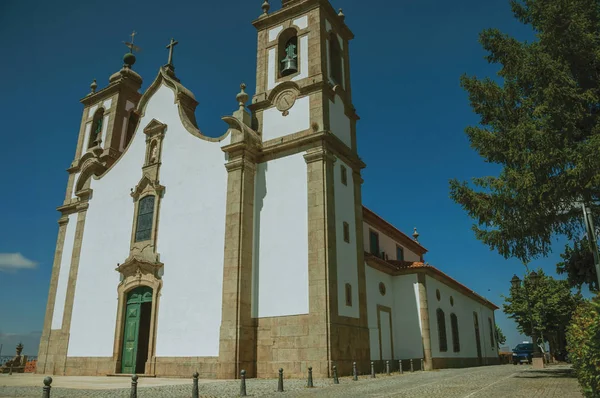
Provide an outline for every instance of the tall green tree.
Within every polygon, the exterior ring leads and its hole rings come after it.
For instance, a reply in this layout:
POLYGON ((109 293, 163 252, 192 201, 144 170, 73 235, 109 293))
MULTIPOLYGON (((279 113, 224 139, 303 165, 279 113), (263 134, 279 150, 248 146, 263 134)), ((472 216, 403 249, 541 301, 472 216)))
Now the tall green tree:
POLYGON ((564 235, 571 241, 583 229, 581 208, 570 208, 573 202, 581 200, 591 206, 596 226, 600 224, 600 207, 593 204, 600 199, 600 60, 600 0, 514 0, 510 3, 515 17, 533 29, 536 38, 531 42, 522 42, 496 29, 485 30, 480 35, 480 42, 487 53, 487 61, 500 66, 498 82, 486 77, 462 76, 461 85, 468 93, 472 108, 480 117, 480 124, 465 128, 471 145, 486 161, 502 166, 499 176, 473 178, 471 182, 450 180, 451 197, 478 223, 473 226, 475 237, 505 257, 516 257, 524 261, 547 255, 550 251, 553 236, 564 235))
POLYGON ((498 348, 502 345, 506 343, 506 337, 503 333, 500 327, 496 324, 496 339, 498 348))
POLYGON ((562 261, 557 264, 557 273, 562 274, 566 274, 570 285, 574 287, 580 288, 585 284, 592 290, 599 291, 598 282, 595 271, 593 254, 590 250, 589 244, 586 237, 583 239, 575 239, 572 246, 566 244, 564 253, 561 254, 562 261))
POLYGON ((520 332, 525 335, 532 336, 532 330, 535 330, 535 335, 550 343, 552 351, 563 349, 566 329, 578 305, 584 300, 579 292, 573 293, 567 280, 557 280, 545 274, 542 269, 537 269, 538 276, 537 281, 533 282, 529 272, 524 278, 521 286, 516 288, 511 285, 509 297, 505 297, 503 309, 509 318, 514 319, 520 332))

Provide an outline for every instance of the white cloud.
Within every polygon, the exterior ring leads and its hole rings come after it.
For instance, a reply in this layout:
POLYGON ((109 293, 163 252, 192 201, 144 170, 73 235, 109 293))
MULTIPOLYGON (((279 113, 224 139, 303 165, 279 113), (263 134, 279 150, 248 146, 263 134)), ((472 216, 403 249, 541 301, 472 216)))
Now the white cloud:
POLYGON ((20 269, 29 269, 36 268, 38 263, 33 261, 26 258, 20 253, 0 253, 0 271, 14 271, 20 269))

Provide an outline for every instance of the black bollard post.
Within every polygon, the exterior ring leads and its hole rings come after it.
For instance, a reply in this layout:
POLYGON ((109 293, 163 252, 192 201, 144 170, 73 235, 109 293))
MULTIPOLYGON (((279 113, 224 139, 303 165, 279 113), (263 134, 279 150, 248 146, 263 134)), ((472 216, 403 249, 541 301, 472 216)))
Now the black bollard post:
POLYGON ((193 381, 192 398, 199 398, 199 392, 198 381, 199 373, 196 371, 193 375, 193 381))
POLYGON ((399 360, 399 373, 402 374, 403 374, 402 360, 399 360))
POLYGON ((375 378, 376 377, 375 372, 374 363, 375 362, 371 361, 371 378, 375 378))
POLYGON ((44 378, 43 383, 44 383, 43 392, 42 398, 50 398, 50 394, 52 379, 52 378, 48 376, 44 378))
POLYGON ((353 381, 357 381, 358 379, 357 371, 356 362, 353 362, 353 381))
POLYGON ((283 383, 283 370, 281 367, 279 370, 278 387, 278 392, 284 392, 283 383))
POLYGON ((413 360, 411 357, 410 362, 410 372, 414 372, 413 360))
POLYGON ((425 370, 424 367, 424 359, 421 359, 421 369, 419 370, 423 371, 425 370))
POLYGON ((307 387, 310 388, 314 387, 313 383, 312 368, 313 367, 309 367, 308 370, 308 378, 307 387))
POLYGON ((9 375, 12 375, 13 367, 12 363, 11 362, 9 369, 9 375))
POLYGON ((390 369, 390 365, 389 361, 390 360, 386 361, 386 371, 387 375, 390 375, 391 373, 390 369))
POLYGON ((130 394, 130 398, 137 398, 137 383, 138 377, 135 373, 132 377, 131 388, 130 394))
POLYGON ((245 370, 241 370, 241 377, 240 392, 240 396, 247 396, 246 389, 246 382, 245 375, 246 377, 246 372, 245 370))
POLYGON ((333 380, 334 384, 339 384, 339 382, 337 370, 337 366, 335 364, 333 367, 333 380))

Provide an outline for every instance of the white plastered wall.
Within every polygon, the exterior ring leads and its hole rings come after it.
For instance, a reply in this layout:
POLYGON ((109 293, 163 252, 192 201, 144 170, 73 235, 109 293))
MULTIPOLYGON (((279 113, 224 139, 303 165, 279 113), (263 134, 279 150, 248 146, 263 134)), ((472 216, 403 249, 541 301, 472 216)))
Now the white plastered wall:
POLYGON ((481 354, 483 358, 496 357, 497 353, 496 345, 491 343, 488 322, 489 317, 492 321, 493 326, 493 311, 480 303, 432 277, 426 276, 426 283, 430 323, 432 356, 446 358, 477 358, 477 351, 473 313, 478 313, 481 347, 481 354), (440 352, 438 331, 437 312, 438 307, 444 311, 446 328, 447 344, 447 352, 440 352), (460 352, 454 352, 450 313, 456 314, 458 323, 460 352), (441 300, 437 301, 436 292, 439 288, 441 300), (450 297, 453 297, 454 305, 450 304, 450 297))
POLYGON ((336 245, 338 300, 338 315, 356 318, 359 318, 358 281, 358 276, 356 236, 355 204, 354 195, 354 182, 352 176, 352 170, 348 165, 338 158, 334 165, 334 186, 336 229, 336 245), (348 283, 352 286, 352 306, 347 306, 345 298, 345 284, 348 283), (344 241, 344 222, 348 223, 349 235, 349 242, 344 241), (347 178, 347 184, 343 185, 341 175, 342 171, 341 167, 346 168, 347 178))
POLYGON ((336 94, 335 98, 335 102, 329 100, 330 127, 333 134, 337 137, 349 147, 351 147, 351 123, 345 112, 345 106, 340 96, 336 94))
MULTIPOLYGON (((369 332, 371 360, 377 360, 382 359, 387 360, 393 358, 386 358, 383 352, 383 358, 380 358, 380 345, 378 319, 378 305, 389 307, 391 310, 393 325, 396 321, 396 318, 403 315, 397 313, 397 310, 394 305, 394 287, 392 277, 365 264, 366 289, 367 295, 367 312, 369 332), (382 296, 379 290, 379 283, 384 282, 386 289, 386 293, 382 296)), ((388 330, 382 330, 382 348, 389 344, 391 346, 390 340, 393 339, 395 344, 395 340, 394 336, 389 336, 388 330)), ((393 328, 393 335, 398 334, 394 326, 393 328)))
POLYGON ((404 255, 404 260, 413 262, 420 261, 420 256, 404 246, 374 227, 365 222, 363 223, 363 239, 365 251, 370 252, 370 230, 377 232, 379 236, 379 244, 380 250, 386 253, 388 258, 392 260, 397 260, 397 246, 403 247, 404 255))
POLYGON ((310 99, 308 95, 297 99, 293 107, 288 110, 289 114, 285 116, 275 107, 269 108, 263 112, 263 122, 262 131, 263 141, 267 141, 272 139, 281 137, 308 129, 310 125, 310 99))
POLYGON ((92 180, 93 197, 90 202, 85 224, 71 326, 68 356, 97 357, 112 357, 117 307, 117 290, 119 275, 114 268, 128 257, 131 240, 134 204, 129 191, 136 186, 141 178, 146 146, 143 128, 154 118, 167 125, 163 146, 160 181, 166 188, 159 217, 157 248, 164 266, 164 271, 158 322, 156 349, 157 356, 218 356, 221 313, 226 193, 226 175, 224 155, 218 143, 210 143, 193 136, 182 126, 172 90, 163 85, 156 91, 147 104, 145 114, 126 152, 101 179, 92 180))
POLYGON ((302 153, 296 154, 259 164, 256 171, 255 206, 254 259, 253 264, 254 281, 253 292, 253 312, 255 317, 266 317, 305 314, 309 312, 308 262, 307 167, 302 153))
POLYGON ((56 291, 53 315, 52 320, 51 329, 61 329, 62 325, 66 295, 71 265, 72 255, 74 244, 75 234, 77 222, 77 214, 69 214, 68 219, 63 246, 62 255, 60 261, 60 268, 56 291))
POLYGON ((394 319, 394 332, 395 336, 394 345, 394 359, 423 358, 423 351, 418 291, 417 278, 415 274, 393 276, 394 305, 398 315, 394 319))

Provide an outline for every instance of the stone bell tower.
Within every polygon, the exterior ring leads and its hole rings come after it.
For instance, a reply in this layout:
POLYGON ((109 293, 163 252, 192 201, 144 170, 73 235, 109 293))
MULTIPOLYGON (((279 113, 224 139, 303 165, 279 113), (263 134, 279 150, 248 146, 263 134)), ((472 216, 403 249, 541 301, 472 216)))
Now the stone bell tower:
POLYGON ((43 373, 63 374, 65 369, 75 291, 75 284, 78 271, 83 232, 90 198, 92 194, 91 179, 105 172, 120 156, 129 142, 138 123, 138 116, 134 111, 141 96, 138 91, 142 84, 142 78, 132 68, 136 58, 132 52, 136 47, 129 42, 130 52, 124 56, 124 66, 110 77, 108 86, 99 90, 95 79, 91 85, 90 91, 81 101, 84 107, 74 159, 68 170, 69 174, 65 199, 63 203, 58 209, 61 214, 59 221, 59 230, 44 324, 39 351, 38 372, 43 373))
POLYGON ((228 194, 228 202, 235 211, 227 225, 225 275, 224 286, 238 286, 229 294, 224 294, 218 378, 238 377, 241 369, 246 370, 248 377, 272 377, 281 366, 287 375, 300 376, 311 366, 315 375, 328 376, 334 363, 341 374, 350 374, 353 360, 366 367, 370 357, 362 235, 361 169, 366 167, 357 154, 355 125, 358 118, 352 103, 349 67, 349 43, 353 36, 341 11, 336 12, 327 0, 282 0, 282 8, 271 13, 268 0, 262 4, 263 14, 252 23, 258 31, 256 91, 250 106, 254 119, 252 126, 261 142, 251 153, 245 145, 242 166, 234 165, 230 154, 228 166, 230 183, 237 184, 228 194), (229 262, 228 248, 237 248, 236 262, 229 262), (228 309, 232 297, 238 304, 228 309))

